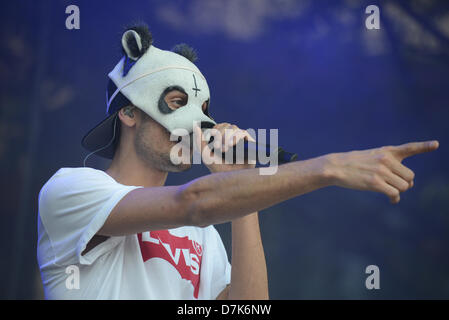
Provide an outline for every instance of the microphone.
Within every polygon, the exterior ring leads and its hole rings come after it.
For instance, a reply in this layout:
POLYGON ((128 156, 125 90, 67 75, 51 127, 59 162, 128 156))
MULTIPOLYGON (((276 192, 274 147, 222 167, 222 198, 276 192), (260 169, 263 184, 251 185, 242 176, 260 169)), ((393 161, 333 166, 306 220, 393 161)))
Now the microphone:
MULTIPOLYGON (((228 153, 232 152, 233 158, 232 157, 234 164, 237 160, 237 159, 246 161, 248 160, 252 160, 260 162, 258 158, 258 153, 260 152, 268 158, 277 157, 278 164, 281 164, 295 161, 298 159, 298 155, 296 153, 292 153, 285 150, 281 147, 273 147, 268 144, 255 143, 250 141, 244 140, 240 140, 234 147, 226 152, 222 153, 223 160, 228 153), (236 158, 239 153, 240 157, 236 158), (243 149, 243 153, 241 152, 243 149)), ((213 136, 212 139, 213 142, 213 136)))

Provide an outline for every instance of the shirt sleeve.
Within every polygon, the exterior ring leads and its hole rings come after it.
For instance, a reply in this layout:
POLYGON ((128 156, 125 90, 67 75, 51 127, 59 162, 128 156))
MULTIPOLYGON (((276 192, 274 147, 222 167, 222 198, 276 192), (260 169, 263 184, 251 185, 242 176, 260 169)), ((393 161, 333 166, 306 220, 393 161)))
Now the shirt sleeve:
POLYGON ((216 299, 218 295, 222 292, 231 281, 231 265, 228 259, 227 253, 219 233, 214 226, 208 226, 207 239, 205 243, 205 255, 207 255, 205 264, 204 276, 209 279, 202 279, 205 291, 204 299, 216 299))
POLYGON ((82 254, 88 243, 103 225, 112 210, 121 199, 129 192, 140 187, 122 185, 102 171, 89 168, 62 168, 44 185, 39 194, 39 214, 43 225, 50 241, 54 257, 54 263, 58 265, 67 265, 76 263, 89 265, 93 263, 98 257, 114 248, 117 244, 124 240, 124 237, 110 237, 82 256, 82 254))

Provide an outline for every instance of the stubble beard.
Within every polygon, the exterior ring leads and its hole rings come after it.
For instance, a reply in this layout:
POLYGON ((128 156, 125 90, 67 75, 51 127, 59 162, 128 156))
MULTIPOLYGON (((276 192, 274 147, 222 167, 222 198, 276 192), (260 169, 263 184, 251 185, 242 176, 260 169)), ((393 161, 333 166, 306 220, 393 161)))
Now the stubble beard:
POLYGON ((168 141, 171 145, 168 151, 163 151, 164 146, 160 146, 160 144, 166 144, 166 141, 161 141, 158 147, 158 143, 151 143, 144 133, 145 132, 144 127, 146 126, 141 126, 137 131, 134 141, 134 145, 136 152, 137 156, 147 165, 160 171, 169 172, 180 172, 185 171, 191 168, 192 158, 192 152, 190 152, 190 163, 182 163, 177 165, 173 164, 170 158, 170 150, 172 146, 176 144, 176 142, 168 141))

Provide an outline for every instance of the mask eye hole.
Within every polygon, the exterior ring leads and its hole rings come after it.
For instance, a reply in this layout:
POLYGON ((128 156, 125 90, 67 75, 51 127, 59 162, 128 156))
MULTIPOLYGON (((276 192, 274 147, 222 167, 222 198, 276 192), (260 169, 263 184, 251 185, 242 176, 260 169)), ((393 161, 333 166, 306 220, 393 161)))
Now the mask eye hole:
POLYGON ((207 100, 203 103, 202 108, 203 114, 204 112, 207 116, 208 115, 209 103, 209 99, 207 100))
POLYGON ((187 104, 188 97, 186 93, 176 89, 175 89, 166 93, 164 100, 167 105, 171 110, 175 110, 184 106, 187 104))

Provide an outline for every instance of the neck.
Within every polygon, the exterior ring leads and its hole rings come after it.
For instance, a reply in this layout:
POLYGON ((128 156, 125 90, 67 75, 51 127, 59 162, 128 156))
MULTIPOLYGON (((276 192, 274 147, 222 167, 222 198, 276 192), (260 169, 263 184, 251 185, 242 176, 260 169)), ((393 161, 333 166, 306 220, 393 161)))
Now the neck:
POLYGON ((167 178, 168 172, 158 170, 149 166, 139 159, 134 150, 123 150, 118 148, 111 163, 109 168, 105 172, 118 182, 124 185, 128 185, 148 187, 163 186, 167 178))

